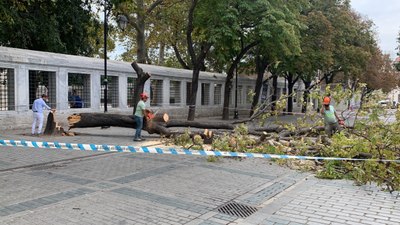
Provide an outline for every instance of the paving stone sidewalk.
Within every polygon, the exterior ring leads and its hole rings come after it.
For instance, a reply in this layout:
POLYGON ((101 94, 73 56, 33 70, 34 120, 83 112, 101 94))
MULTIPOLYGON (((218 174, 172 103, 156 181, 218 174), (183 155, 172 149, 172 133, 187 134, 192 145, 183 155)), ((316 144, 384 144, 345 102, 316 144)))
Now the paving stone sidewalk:
MULTIPOLYGON (((400 224, 399 193, 386 193, 373 186, 354 186, 351 181, 339 180, 319 180, 309 173, 303 173, 278 166, 272 161, 264 159, 244 159, 222 158, 216 163, 207 162, 205 157, 195 156, 119 153, 110 153, 6 147, 0 145, 0 224, 183 224, 196 225, 241 224, 245 225, 264 224, 400 224)), ((50 141, 123 145, 137 145, 132 141, 133 130, 113 127, 109 129, 89 128, 75 130, 81 135, 73 137, 31 137, 28 130, 13 130, 0 134, 0 139, 50 141)), ((146 141, 139 144, 142 146, 157 146, 164 147, 157 135, 146 135, 146 141)))

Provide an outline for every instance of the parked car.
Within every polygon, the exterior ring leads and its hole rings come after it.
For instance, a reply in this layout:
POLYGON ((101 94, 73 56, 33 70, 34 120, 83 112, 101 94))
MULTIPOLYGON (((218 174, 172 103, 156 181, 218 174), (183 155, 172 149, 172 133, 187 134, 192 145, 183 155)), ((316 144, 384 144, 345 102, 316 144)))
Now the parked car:
POLYGON ((385 108, 389 108, 394 109, 398 108, 398 103, 395 101, 386 100, 382 100, 378 102, 381 107, 385 108))
POLYGON ((382 100, 378 102, 381 107, 385 108, 389 107, 390 103, 390 101, 388 100, 382 100))

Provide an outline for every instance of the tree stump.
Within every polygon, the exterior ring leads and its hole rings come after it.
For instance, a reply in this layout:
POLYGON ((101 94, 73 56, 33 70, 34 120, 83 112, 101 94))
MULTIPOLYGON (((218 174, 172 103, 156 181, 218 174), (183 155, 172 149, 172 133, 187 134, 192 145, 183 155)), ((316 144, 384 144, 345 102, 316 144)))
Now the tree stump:
POLYGON ((60 126, 59 126, 58 122, 55 121, 55 112, 50 112, 48 115, 45 129, 43 133, 45 135, 65 135, 66 133, 62 127, 60 126))

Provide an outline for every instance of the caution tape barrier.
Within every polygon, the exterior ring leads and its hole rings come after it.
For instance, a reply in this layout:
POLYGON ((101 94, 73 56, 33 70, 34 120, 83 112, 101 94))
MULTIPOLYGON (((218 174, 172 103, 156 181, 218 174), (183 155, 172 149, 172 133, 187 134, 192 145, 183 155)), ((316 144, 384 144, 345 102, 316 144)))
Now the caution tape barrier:
POLYGON ((223 157, 236 157, 255 158, 278 159, 287 159, 310 160, 325 160, 348 161, 370 161, 393 162, 400 163, 400 160, 371 159, 344 158, 334 157, 299 156, 255 153, 241 152, 231 152, 214 150, 210 151, 206 150, 195 150, 171 148, 167 148, 147 147, 143 146, 139 147, 133 146, 109 145, 105 144, 87 144, 71 143, 49 142, 18 140, 0 140, 0 146, 17 147, 39 148, 48 149, 58 149, 100 152, 118 152, 141 153, 161 154, 182 155, 212 156, 223 157))

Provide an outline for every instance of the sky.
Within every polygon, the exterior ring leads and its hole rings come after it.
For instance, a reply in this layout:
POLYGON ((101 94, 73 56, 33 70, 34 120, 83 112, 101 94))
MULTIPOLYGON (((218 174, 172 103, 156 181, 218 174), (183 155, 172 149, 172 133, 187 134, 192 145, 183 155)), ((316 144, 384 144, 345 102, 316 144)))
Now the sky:
POLYGON ((399 45, 397 42, 397 38, 399 34, 400 30, 400 0, 351 0, 351 4, 353 9, 374 22, 378 36, 377 39, 380 47, 384 54, 390 54, 391 58, 394 59, 397 57, 396 53, 400 51, 395 49, 399 45))

